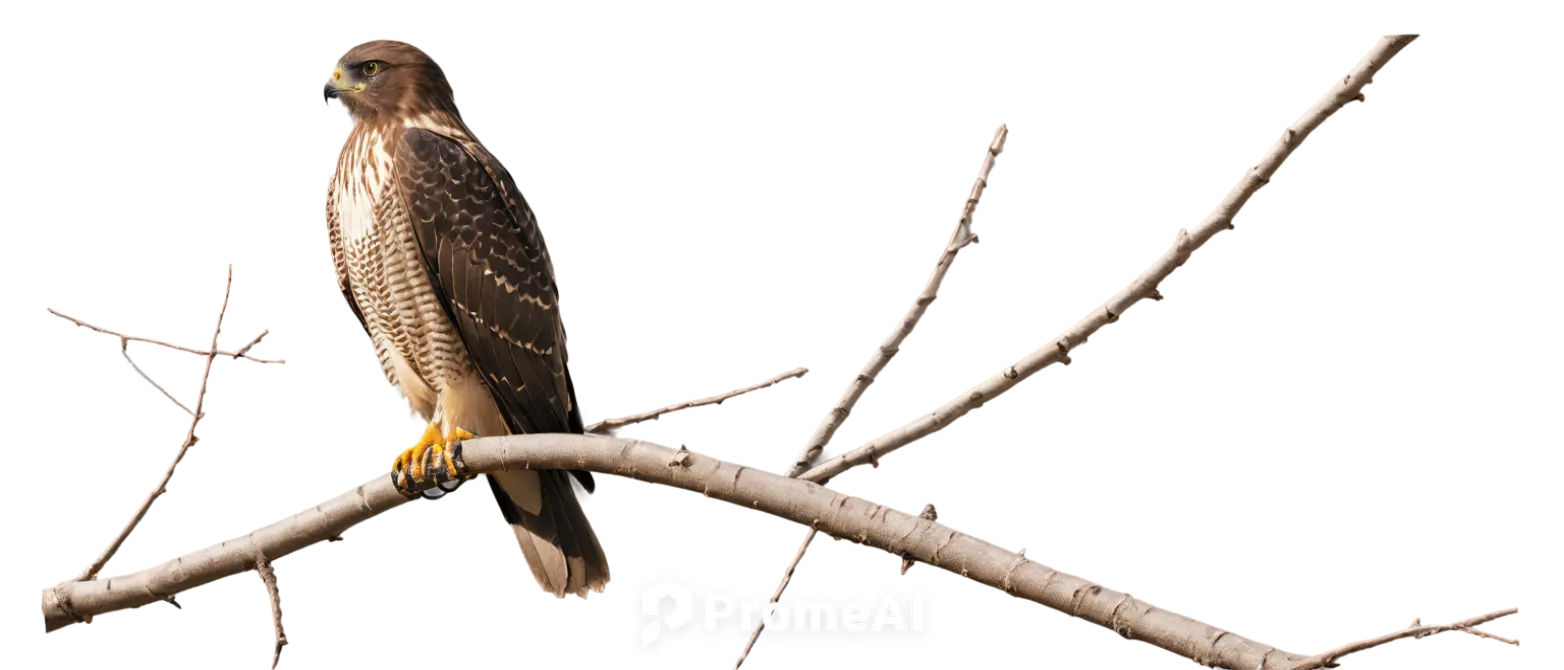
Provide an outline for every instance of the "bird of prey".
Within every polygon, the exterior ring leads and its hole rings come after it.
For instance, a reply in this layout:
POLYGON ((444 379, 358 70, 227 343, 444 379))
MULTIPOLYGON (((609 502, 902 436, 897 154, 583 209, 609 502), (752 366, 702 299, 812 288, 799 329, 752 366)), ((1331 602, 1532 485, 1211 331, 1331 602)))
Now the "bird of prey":
MULTIPOLYGON (((372 41, 350 49, 338 62, 324 89, 325 100, 338 99, 356 123, 342 150, 326 199, 329 239, 340 290, 370 338, 386 378, 429 423, 421 438, 394 461, 392 479, 405 496, 439 497, 469 477, 459 461, 458 442, 471 436, 584 431, 567 366, 566 341, 550 259, 534 215, 508 172, 464 124, 442 69, 423 51, 398 41, 372 41)), ((605 555, 572 490, 572 473, 589 493, 594 487, 590 472, 522 470, 488 474, 488 483, 539 585, 559 597, 603 590, 610 577, 605 555)))

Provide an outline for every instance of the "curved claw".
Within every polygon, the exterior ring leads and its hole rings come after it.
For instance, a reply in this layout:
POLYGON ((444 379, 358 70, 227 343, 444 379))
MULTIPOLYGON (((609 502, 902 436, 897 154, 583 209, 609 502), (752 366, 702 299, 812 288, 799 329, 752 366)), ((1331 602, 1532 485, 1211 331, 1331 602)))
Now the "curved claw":
POLYGON ((456 490, 464 482, 474 477, 462 462, 460 440, 475 436, 459 427, 443 437, 432 424, 417 444, 406 450, 395 459, 391 476, 394 487, 406 497, 436 499, 456 490))
POLYGON ((454 492, 466 481, 473 478, 473 475, 458 474, 452 477, 437 479, 435 488, 427 489, 420 491, 424 498, 429 499, 434 499, 442 497, 446 493, 454 492))

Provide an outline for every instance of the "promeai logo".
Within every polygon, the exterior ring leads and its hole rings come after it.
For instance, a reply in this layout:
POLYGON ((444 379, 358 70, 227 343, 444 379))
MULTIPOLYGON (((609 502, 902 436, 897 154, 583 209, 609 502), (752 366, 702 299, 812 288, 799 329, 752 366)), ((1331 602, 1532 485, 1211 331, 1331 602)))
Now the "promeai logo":
POLYGON ((648 647, 660 639, 664 627, 673 632, 688 623, 692 618, 693 595, 690 589, 670 579, 663 579, 644 591, 642 595, 642 616, 657 619, 643 625, 641 633, 641 647, 648 647), (661 604, 664 599, 672 600, 673 609, 666 614, 661 613, 661 604))
MULTIPOLYGON (((736 600, 731 592, 702 593, 701 601, 705 614, 705 632, 715 632, 719 621, 734 620, 734 628, 747 632, 755 628, 755 616, 766 628, 766 632, 882 632, 892 629, 897 632, 923 632, 923 593, 908 593, 906 615, 895 593, 883 593, 871 617, 870 606, 856 599, 839 605, 833 601, 800 600, 789 603, 769 603, 757 600, 736 600)), ((694 590, 669 574, 641 590, 641 615, 652 618, 651 623, 641 627, 641 648, 649 647, 662 636, 662 625, 673 631, 694 620, 694 590), (673 600, 673 611, 663 614, 663 600, 673 600)))

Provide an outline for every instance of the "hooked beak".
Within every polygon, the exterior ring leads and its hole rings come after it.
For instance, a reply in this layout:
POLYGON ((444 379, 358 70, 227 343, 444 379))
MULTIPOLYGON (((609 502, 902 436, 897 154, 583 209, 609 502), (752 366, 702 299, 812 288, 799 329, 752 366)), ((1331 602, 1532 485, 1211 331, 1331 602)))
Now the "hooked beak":
POLYGON ((333 64, 332 68, 327 66, 327 73, 321 83, 321 110, 328 110, 335 108, 338 97, 345 92, 363 91, 364 87, 362 82, 355 86, 339 64, 333 64))
POLYGON ((321 80, 321 106, 322 110, 329 110, 336 107, 336 87, 326 80, 321 80))

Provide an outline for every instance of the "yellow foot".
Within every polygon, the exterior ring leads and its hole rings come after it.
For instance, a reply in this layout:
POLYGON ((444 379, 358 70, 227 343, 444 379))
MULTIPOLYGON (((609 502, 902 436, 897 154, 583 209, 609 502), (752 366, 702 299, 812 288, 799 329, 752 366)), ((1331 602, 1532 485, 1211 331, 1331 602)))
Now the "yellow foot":
POLYGON ((397 457, 393 465, 392 481, 398 491, 408 497, 438 498, 457 489, 464 481, 473 478, 461 461, 460 440, 476 437, 471 433, 460 428, 453 428, 449 433, 442 435, 437 424, 431 423, 416 444, 397 457))

